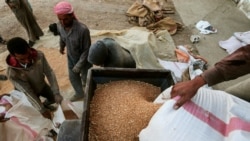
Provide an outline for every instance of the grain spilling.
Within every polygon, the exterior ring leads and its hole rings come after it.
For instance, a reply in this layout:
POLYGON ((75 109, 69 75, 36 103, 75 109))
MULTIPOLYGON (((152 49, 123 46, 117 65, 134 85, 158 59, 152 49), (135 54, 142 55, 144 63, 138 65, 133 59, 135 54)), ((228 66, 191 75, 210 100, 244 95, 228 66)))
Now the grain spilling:
POLYGON ((153 101, 161 92, 160 88, 148 83, 143 82, 139 81, 129 80, 125 80, 121 81, 115 81, 103 84, 97 86, 92 100, 90 104, 90 114, 89 137, 89 141, 138 141, 138 135, 142 129, 146 127, 151 118, 156 111, 162 105, 157 105, 152 103, 153 101))

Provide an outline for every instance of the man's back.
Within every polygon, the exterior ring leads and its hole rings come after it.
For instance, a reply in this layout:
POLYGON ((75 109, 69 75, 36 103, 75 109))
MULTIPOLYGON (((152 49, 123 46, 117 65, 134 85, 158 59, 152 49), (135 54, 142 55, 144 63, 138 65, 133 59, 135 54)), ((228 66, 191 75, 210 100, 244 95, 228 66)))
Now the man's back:
POLYGON ((111 38, 105 38, 103 39, 98 41, 90 47, 89 55, 88 60, 91 63, 105 67, 111 67, 130 68, 135 68, 136 66, 136 64, 132 56, 129 51, 124 48, 117 43, 116 41, 111 38))

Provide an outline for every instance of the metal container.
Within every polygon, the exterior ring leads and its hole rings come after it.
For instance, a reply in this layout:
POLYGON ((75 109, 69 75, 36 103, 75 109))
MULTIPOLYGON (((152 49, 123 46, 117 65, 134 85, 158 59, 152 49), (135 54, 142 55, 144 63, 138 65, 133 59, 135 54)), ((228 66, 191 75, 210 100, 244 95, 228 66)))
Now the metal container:
POLYGON ((112 81, 125 80, 132 80, 145 82, 156 86, 161 88, 161 92, 167 88, 176 83, 176 80, 173 74, 174 73, 169 70, 161 69, 144 69, 124 68, 93 68, 88 71, 87 82, 85 89, 85 94, 83 111, 81 126, 81 134, 82 132, 81 139, 83 141, 88 141, 89 122, 90 106, 90 101, 91 101, 98 83, 99 84, 101 84, 108 83, 112 81))

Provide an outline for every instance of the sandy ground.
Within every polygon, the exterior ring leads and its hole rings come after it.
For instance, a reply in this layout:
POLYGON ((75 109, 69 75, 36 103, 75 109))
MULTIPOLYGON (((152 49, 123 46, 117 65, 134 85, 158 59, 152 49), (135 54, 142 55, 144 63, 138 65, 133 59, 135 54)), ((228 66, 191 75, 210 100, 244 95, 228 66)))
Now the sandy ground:
MULTIPOLYGON (((133 0, 69 0, 73 6, 76 15, 79 20, 83 22, 91 29, 121 29, 128 28, 132 26, 126 20, 126 16, 124 15, 129 6, 135 1, 133 0)), ((0 29, 1 35, 6 38, 10 38, 14 36, 18 36, 27 37, 24 30, 15 18, 14 14, 11 11, 4 1, 0 1, 1 22, 0 29)), ((39 24, 42 29, 47 28, 50 23, 57 22, 57 18, 53 11, 54 5, 60 0, 29 0, 32 6, 34 14, 36 17, 39 24)))
MULTIPOLYGON (((133 4, 135 0, 68 0, 73 5, 75 13, 78 19, 87 25, 90 29, 105 30, 118 30, 127 29, 135 26, 128 23, 127 18, 125 14, 129 7, 133 4)), ((59 54, 58 50, 58 46, 52 43, 45 47, 39 47, 40 50, 44 51, 48 60, 55 72, 59 83, 60 89, 62 93, 66 99, 70 97, 73 92, 70 84, 68 78, 66 62, 66 57, 59 54)), ((0 33, 4 39, 8 40, 13 37, 18 36, 22 37, 28 40, 26 32, 24 29, 16 19, 14 15, 4 1, 0 1, 0 11, 1 15, 0 28, 0 33)), ((31 4, 38 23, 44 32, 48 32, 48 28, 49 24, 53 23, 58 21, 56 16, 53 12, 53 7, 60 0, 28 0, 31 4)), ((175 43, 182 44, 189 44, 188 36, 189 38, 190 32, 188 28, 183 28, 185 29, 173 36, 175 43)), ((7 54, 6 50, 6 46, 0 44, 0 52, 2 52, 0 56, 1 62, 0 73, 4 75, 6 66, 5 62, 5 58, 7 54)), ((0 94, 4 93, 8 93, 13 88, 9 81, 0 82, 0 94)), ((165 7, 171 7, 175 13, 166 15, 172 17, 177 21, 181 22, 177 11, 175 11, 174 6, 172 2, 168 0, 165 4, 165 7)), ((50 42, 58 42, 57 38, 50 42)))

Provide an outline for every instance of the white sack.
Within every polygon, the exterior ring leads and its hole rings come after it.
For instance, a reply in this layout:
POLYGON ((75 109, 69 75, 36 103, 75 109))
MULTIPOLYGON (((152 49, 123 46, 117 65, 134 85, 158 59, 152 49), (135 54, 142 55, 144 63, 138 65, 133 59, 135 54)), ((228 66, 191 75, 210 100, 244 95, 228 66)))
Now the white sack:
POLYGON ((5 118, 9 118, 11 119, 5 122, 1 123, 0 124, 0 130, 1 132, 0 141, 33 141, 37 140, 42 141, 48 140, 51 138, 46 136, 49 132, 49 130, 54 129, 52 121, 48 119, 43 117, 40 113, 40 112, 35 109, 28 100, 24 93, 14 90, 10 92, 10 97, 5 97, 8 102, 12 104, 12 106, 6 113, 5 118))
POLYGON ((230 95, 225 92, 221 91, 213 90, 205 88, 200 88, 198 91, 196 96, 191 101, 187 103, 177 110, 173 110, 173 106, 177 98, 169 100, 162 105, 160 109, 156 112, 150 121, 147 127, 140 132, 139 137, 140 141, 249 141, 250 137, 250 103, 244 101, 234 96, 230 95))
POLYGON ((171 94, 172 86, 166 89, 158 95, 158 96, 153 102, 153 103, 158 104, 162 104, 167 101, 170 100, 171 100, 171 94))
POLYGON ((166 69, 169 70, 171 70, 174 74, 178 82, 181 81, 183 72, 189 67, 188 64, 189 63, 184 63, 172 61, 165 61, 158 58, 159 63, 166 69))
POLYGON ((209 22, 207 21, 200 20, 200 21, 196 23, 195 27, 199 30, 201 34, 206 34, 217 33, 217 29, 213 28, 209 22), (213 29, 209 29, 209 27, 211 28, 213 29))

